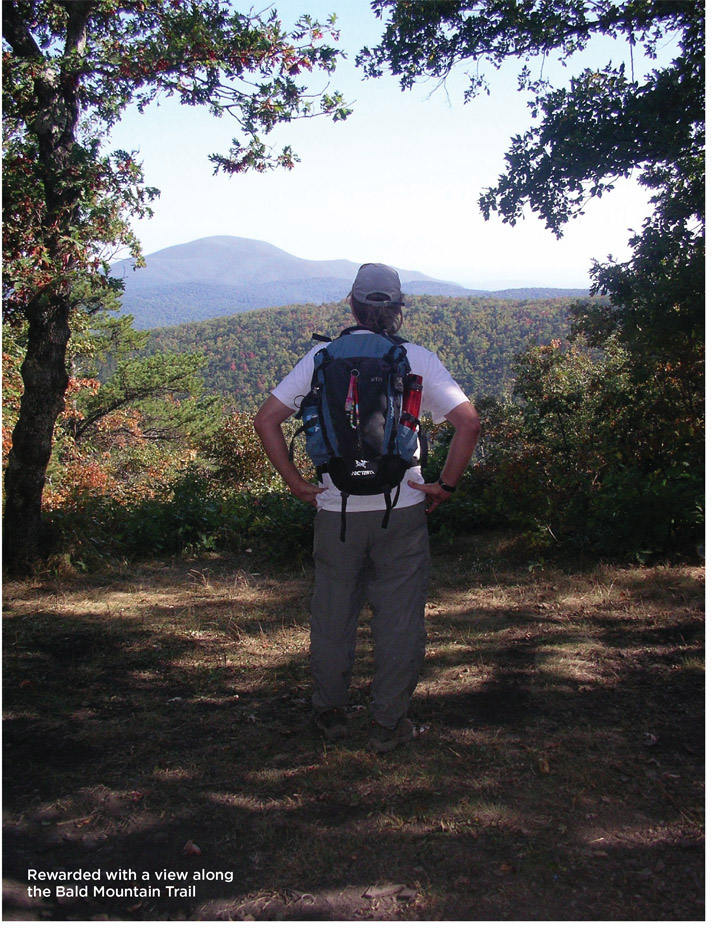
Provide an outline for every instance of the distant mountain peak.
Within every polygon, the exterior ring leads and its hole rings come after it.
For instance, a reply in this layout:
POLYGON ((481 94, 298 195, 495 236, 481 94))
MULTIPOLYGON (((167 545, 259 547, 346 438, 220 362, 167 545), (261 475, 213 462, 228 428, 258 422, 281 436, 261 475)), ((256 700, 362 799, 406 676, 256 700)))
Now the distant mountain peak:
MULTIPOLYGON (((124 281, 123 312, 133 314, 137 328, 145 329, 229 315, 250 310, 301 304, 320 304, 338 302, 347 296, 360 263, 347 260, 311 260, 299 258, 265 241, 222 235, 217 235, 165 248, 146 256, 146 266, 135 270, 130 259, 112 265, 111 274, 124 281)), ((493 292, 473 290, 414 271, 399 269, 404 293, 443 296, 483 296, 493 292)), ((557 296, 565 296, 568 292, 556 291, 557 296)))

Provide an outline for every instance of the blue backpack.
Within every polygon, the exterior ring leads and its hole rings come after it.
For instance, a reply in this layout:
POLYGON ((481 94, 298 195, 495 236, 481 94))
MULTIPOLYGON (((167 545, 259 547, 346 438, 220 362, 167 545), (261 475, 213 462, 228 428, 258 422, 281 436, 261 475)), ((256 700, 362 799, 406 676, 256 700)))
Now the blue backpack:
MULTIPOLYGON (((407 470, 413 465, 420 441, 426 455, 426 446, 419 419, 403 410, 403 396, 416 379, 411 373, 403 338, 364 331, 356 326, 344 330, 339 337, 316 353, 311 388, 301 404, 298 415, 304 422, 295 435, 306 433, 306 450, 317 469, 319 479, 326 471, 342 496, 342 517, 341 540, 345 539, 345 517, 347 500, 350 495, 383 494, 385 501, 384 529, 388 524, 390 513, 397 502, 401 483, 407 470)), ((293 458, 293 439, 290 453, 293 458)))

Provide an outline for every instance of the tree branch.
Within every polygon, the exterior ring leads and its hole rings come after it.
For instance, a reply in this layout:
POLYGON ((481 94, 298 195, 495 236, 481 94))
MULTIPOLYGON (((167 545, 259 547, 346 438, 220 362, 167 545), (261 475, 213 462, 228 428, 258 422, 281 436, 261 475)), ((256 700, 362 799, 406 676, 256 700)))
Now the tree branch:
POLYGON ((17 9, 16 2, 3 2, 2 17, 2 36, 11 46, 16 54, 22 58, 42 60, 43 56, 41 51, 27 27, 23 16, 17 9))
POLYGON ((66 2, 62 4, 68 12, 68 16, 65 45, 65 54, 72 52, 83 54, 86 44, 86 32, 88 20, 96 7, 95 0, 72 0, 72 2, 66 2))

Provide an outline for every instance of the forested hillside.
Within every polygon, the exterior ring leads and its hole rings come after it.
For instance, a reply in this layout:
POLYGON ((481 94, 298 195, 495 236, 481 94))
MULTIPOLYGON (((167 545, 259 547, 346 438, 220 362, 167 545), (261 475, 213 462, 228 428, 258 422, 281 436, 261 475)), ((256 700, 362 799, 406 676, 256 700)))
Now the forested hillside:
MULTIPOLYGON (((565 336, 569 329, 568 311, 571 305, 570 298, 539 300, 507 300, 488 298, 450 298, 414 296, 409 299, 401 335, 436 351, 469 396, 476 398, 486 395, 501 396, 511 387, 514 357, 531 343, 540 345, 565 336)), ((335 336, 351 322, 346 303, 319 305, 304 305, 252 312, 152 331, 147 351, 199 351, 206 356, 205 383, 208 390, 230 396, 239 410, 252 410, 269 390, 313 344, 312 332, 335 336)))

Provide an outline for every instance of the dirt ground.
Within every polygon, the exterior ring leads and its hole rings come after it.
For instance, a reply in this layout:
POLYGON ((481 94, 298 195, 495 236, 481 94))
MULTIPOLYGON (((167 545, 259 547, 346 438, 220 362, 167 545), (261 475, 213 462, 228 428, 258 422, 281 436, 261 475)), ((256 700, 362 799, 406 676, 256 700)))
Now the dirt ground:
POLYGON ((308 573, 279 576, 218 558, 126 567, 110 576, 45 577, 5 584, 4 659, 4 920, 631 920, 700 921, 704 919, 704 720, 703 569, 697 566, 649 568, 601 566, 583 571, 499 564, 461 551, 436 560, 428 614, 429 654, 411 712, 418 738, 382 756, 368 749, 369 630, 365 611, 354 674, 349 737, 325 743, 309 722, 308 573))

